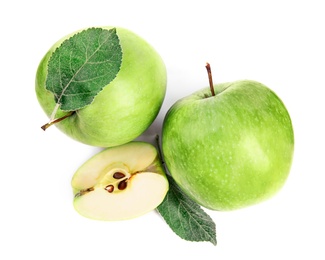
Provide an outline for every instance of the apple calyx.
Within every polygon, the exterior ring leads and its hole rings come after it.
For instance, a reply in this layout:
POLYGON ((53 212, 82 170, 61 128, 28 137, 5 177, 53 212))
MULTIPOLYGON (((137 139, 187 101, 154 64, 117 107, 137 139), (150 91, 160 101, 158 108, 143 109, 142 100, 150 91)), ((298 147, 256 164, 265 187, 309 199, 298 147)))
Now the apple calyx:
POLYGON ((53 120, 49 120, 51 121, 47 123, 42 126, 41 125, 41 129, 45 130, 44 131, 48 128, 54 124, 55 124, 65 119, 75 113, 75 111, 71 111, 69 112, 64 116, 53 120))
POLYGON ((82 190, 76 194, 75 193, 75 198, 78 197, 79 197, 88 193, 94 190, 94 189, 92 186, 91 188, 87 188, 89 189, 82 190))
POLYGON ((214 92, 213 82, 211 68, 209 63, 206 63, 206 67, 205 65, 208 75, 210 89, 212 96, 215 96, 215 90, 214 92))

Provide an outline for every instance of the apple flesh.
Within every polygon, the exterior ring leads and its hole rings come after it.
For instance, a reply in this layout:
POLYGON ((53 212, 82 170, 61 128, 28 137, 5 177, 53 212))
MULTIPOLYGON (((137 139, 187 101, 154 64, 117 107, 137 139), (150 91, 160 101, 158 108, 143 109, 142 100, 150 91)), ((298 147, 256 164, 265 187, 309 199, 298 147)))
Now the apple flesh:
MULTIPOLYGON (((166 90, 166 82, 167 78, 165 65, 156 50, 143 39, 129 30, 122 28, 116 28, 123 54, 121 67, 115 79, 105 87, 95 98, 91 104, 77 111, 55 125, 66 134, 76 140, 89 145, 104 147, 109 147, 123 144, 133 140, 139 136, 149 127, 156 117, 160 109, 164 99, 166 90)), ((56 105, 53 93, 49 91, 45 88, 45 84, 47 75, 47 68, 50 57, 55 50, 63 41, 76 33, 76 32, 65 37, 52 46, 41 61, 38 67, 36 77, 36 93, 39 103, 49 118, 50 117, 56 105)), ((56 118, 64 117, 68 113, 59 109, 56 114, 56 118)), ((111 27, 101 27, 104 29, 111 29, 111 27)))
POLYGON ((294 147, 294 137, 292 123, 288 112, 283 103, 275 93, 265 86, 255 81, 244 80, 230 83, 219 84, 214 86, 216 95, 212 96, 210 89, 206 88, 180 100, 171 107, 164 119, 162 137, 162 149, 166 165, 171 174, 180 187, 194 200, 204 207, 214 210, 233 210, 253 205, 269 198, 279 191, 284 184, 288 176, 292 162, 294 147))
POLYGON ((91 219, 110 221, 126 220, 140 216, 155 209, 163 200, 168 190, 169 186, 167 178, 161 165, 157 151, 155 147, 148 143, 135 141, 123 145, 105 149, 88 160, 77 170, 72 179, 72 185, 74 193, 74 208, 82 215, 91 219))

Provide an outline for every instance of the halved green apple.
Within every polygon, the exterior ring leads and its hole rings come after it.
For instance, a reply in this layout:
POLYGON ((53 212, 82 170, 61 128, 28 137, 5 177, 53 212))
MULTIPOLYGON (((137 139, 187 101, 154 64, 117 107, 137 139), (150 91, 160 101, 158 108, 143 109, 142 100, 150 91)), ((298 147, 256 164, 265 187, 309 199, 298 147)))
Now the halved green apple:
POLYGON ((78 213, 88 218, 99 220, 113 221, 131 219, 142 215, 155 209, 163 200, 168 190, 169 186, 165 173, 160 162, 157 150, 154 146, 148 143, 135 141, 123 145, 105 149, 88 160, 77 170, 72 179, 72 185, 74 193, 74 207, 78 213))

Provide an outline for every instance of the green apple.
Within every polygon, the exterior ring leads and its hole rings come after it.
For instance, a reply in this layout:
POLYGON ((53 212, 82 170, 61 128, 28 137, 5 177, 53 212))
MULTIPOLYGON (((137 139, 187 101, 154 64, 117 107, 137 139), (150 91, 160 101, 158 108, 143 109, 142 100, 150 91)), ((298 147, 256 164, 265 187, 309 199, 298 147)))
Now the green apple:
POLYGON ((169 188, 169 184, 161 164, 159 156, 155 147, 148 143, 135 141, 119 146, 107 148, 95 155, 87 161, 77 170, 72 179, 72 185, 74 193, 74 206, 77 212, 88 218, 99 220, 112 221, 131 219, 142 215, 156 208, 163 200, 169 188))
POLYGON ((199 204, 209 209, 216 210, 233 210, 256 204, 273 196, 284 184, 288 176, 292 163, 294 147, 294 136, 292 124, 289 114, 284 104, 275 93, 261 83, 247 80, 233 82, 214 85, 215 96, 209 88, 203 89, 176 102, 167 113, 164 120, 162 134, 162 151, 167 168, 179 186, 194 200, 199 204))
MULTIPOLYGON (((167 79, 165 66, 163 60, 154 48, 143 39, 129 30, 122 28, 116 28, 122 50, 122 61, 120 69, 114 80, 104 87, 104 89, 96 96, 91 104, 77 111, 60 122, 55 124, 57 127, 69 136, 83 143, 95 146, 106 147, 114 146, 123 144, 135 139, 145 131, 151 124, 156 117, 161 107, 165 96, 167 79)), ((50 117, 56 106, 53 93, 49 91, 45 88, 47 73, 48 62, 53 52, 60 46, 63 41, 83 30, 80 30, 64 37, 52 46, 41 61, 37 69, 36 82, 36 94, 39 102, 46 114, 50 117)), ((59 109, 56 113, 57 117, 63 117, 68 113, 59 109)), ((110 29, 113 27, 100 27, 104 29, 110 29)))

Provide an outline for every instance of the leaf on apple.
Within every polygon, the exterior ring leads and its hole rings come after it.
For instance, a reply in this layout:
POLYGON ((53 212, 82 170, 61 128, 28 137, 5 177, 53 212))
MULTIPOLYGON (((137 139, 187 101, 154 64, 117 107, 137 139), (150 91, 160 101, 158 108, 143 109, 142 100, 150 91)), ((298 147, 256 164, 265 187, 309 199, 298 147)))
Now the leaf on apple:
POLYGON ((48 73, 46 81, 46 88, 53 93, 55 97, 55 101, 62 111, 75 111, 89 105, 100 91, 115 78, 120 69, 122 58, 122 51, 119 39, 115 28, 108 30, 100 28, 89 28, 78 33, 63 42, 55 51, 50 58, 48 66, 48 73))
POLYGON ((198 242, 201 241, 206 241, 210 242, 214 245, 218 244, 217 243, 216 236, 216 227, 214 222, 211 218, 197 203, 192 200, 186 195, 183 192, 177 185, 171 176, 167 175, 169 183, 169 190, 166 196, 161 204, 156 208, 160 214, 165 220, 172 230, 180 237, 185 240, 198 242))

